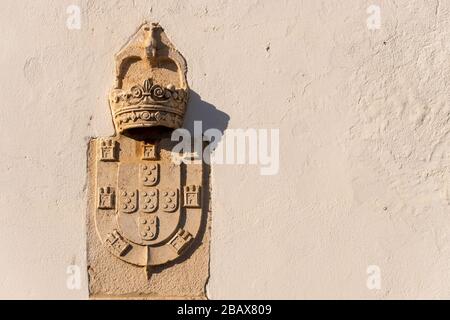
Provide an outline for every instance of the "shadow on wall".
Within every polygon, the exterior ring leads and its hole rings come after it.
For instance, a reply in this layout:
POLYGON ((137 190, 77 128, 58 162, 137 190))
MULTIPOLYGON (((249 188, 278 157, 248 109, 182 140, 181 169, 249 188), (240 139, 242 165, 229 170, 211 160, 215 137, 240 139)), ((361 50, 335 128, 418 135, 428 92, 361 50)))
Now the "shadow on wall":
MULTIPOLYGON (((192 135, 194 131, 194 121, 202 121, 202 133, 207 130, 212 128, 217 129, 223 134, 227 127, 230 117, 225 113, 219 110, 214 106, 202 100, 200 96, 195 92, 191 90, 189 102, 185 116, 183 128, 188 130, 192 135)), ((181 256, 174 260, 169 262, 162 266, 155 266, 151 268, 153 274, 159 273, 169 268, 190 258, 195 251, 205 242, 205 234, 210 217, 208 217, 210 205, 210 188, 203 188, 203 201, 202 218, 198 234, 191 245, 187 248, 185 253, 181 256)), ((210 174, 211 168, 209 164, 204 163, 202 182, 203 186, 210 186, 210 174)), ((182 218, 185 219, 186 215, 185 209, 182 209, 182 218)), ((182 175, 181 179, 184 186, 186 177, 182 175)), ((168 150, 172 150, 171 146, 168 150)), ((186 172, 186 170, 182 170, 182 172, 186 172)))
POLYGON ((194 130, 194 121, 202 121, 202 132, 212 128, 218 129, 223 134, 227 127, 230 119, 229 115, 219 110, 214 106, 207 102, 202 100, 200 96, 195 91, 191 90, 190 95, 189 104, 188 104, 183 127, 189 131, 193 134, 194 130))

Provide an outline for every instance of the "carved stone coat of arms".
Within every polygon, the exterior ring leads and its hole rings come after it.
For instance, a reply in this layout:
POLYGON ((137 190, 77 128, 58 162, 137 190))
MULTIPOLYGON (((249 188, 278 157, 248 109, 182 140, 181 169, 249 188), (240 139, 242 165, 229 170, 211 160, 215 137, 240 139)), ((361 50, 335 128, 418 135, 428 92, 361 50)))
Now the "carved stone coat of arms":
MULTIPOLYGON (((170 140, 170 132, 182 126, 189 95, 189 89, 186 78, 187 69, 185 60, 168 39, 163 29, 157 24, 144 24, 129 43, 116 55, 116 83, 110 94, 109 100, 116 133, 113 137, 93 139, 90 144, 89 160, 90 185, 88 260, 93 293, 108 294, 108 290, 98 289, 110 286, 113 294, 159 294, 152 285, 130 286, 124 283, 136 268, 145 271, 147 279, 163 270, 173 268, 193 254, 189 251, 205 223, 205 204, 207 188, 203 164, 186 164, 173 161, 172 147, 175 143, 170 140), (116 271, 114 276, 103 275, 116 271), (127 276, 122 273, 128 271, 127 276)), ((178 274, 175 278, 186 278, 186 275, 178 274)), ((166 279, 172 277, 168 272, 166 279)))

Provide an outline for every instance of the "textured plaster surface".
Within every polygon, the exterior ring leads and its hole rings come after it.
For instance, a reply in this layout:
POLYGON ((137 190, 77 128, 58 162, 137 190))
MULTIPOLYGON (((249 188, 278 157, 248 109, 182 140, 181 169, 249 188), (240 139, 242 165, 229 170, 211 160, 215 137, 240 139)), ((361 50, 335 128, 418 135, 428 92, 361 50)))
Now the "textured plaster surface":
MULTIPOLYGON (((0 116, 0 174, 0 298, 87 298, 87 277, 83 272, 81 290, 66 289, 66 267, 74 263, 86 269, 86 149, 90 136, 109 136, 114 132, 106 97, 113 79, 113 56, 144 19, 160 22, 189 63, 189 82, 198 105, 216 108, 229 117, 228 128, 280 128, 280 173, 274 176, 260 176, 257 166, 212 166, 212 231, 210 278, 207 289, 209 298, 450 298, 449 144, 450 8, 449 1, 376 1, 381 7, 382 29, 370 32, 366 26, 368 1, 313 0, 303 1, 74 1, 83 9, 81 30, 66 29, 67 5, 64 1, 5 1, 1 2, 0 98, 2 109, 0 116), (378 265, 381 271, 381 290, 367 290, 367 266, 378 265)), ((224 122, 195 105, 186 120, 204 119, 208 128, 224 122)))

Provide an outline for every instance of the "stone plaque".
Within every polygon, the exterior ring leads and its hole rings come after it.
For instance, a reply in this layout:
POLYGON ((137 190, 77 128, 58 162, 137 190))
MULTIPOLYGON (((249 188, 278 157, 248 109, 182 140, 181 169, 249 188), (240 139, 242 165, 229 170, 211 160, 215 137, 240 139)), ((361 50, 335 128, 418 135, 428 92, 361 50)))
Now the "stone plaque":
POLYGON ((186 78, 187 69, 185 60, 168 39, 162 28, 157 24, 144 24, 130 41, 116 56, 116 83, 110 94, 110 105, 116 132, 114 137, 92 139, 89 148, 89 205, 88 228, 88 259, 89 285, 91 297, 118 297, 127 296, 143 298, 205 298, 204 288, 208 275, 209 244, 207 230, 208 216, 204 199, 209 199, 208 195, 202 194, 203 190, 208 190, 208 173, 203 164, 180 164, 174 161, 172 147, 177 143, 170 140, 170 132, 182 126, 189 96, 189 90, 186 78))

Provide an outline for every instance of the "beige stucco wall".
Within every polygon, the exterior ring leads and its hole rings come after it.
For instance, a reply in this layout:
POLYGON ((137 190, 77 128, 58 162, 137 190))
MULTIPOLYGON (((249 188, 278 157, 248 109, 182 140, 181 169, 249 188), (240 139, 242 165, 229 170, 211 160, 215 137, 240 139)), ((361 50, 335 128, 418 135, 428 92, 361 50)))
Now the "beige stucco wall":
POLYGON ((160 22, 189 63, 189 84, 197 96, 187 120, 203 119, 207 127, 224 126, 231 128, 278 128, 280 132, 280 171, 276 176, 261 176, 257 165, 213 165, 213 216, 210 275, 207 294, 212 298, 450 298, 449 138, 450 30, 450 3, 446 1, 343 1, 339 0, 269 1, 59 1, 5 1, 0 3, 0 99, 1 103, 0 122, 0 298, 87 298, 87 279, 83 272, 80 290, 68 290, 66 268, 73 263, 85 269, 86 148, 89 137, 113 134, 106 95, 113 82, 113 56, 144 19, 160 22), (82 8, 81 30, 68 30, 66 8, 73 3, 82 8), (366 9, 373 4, 381 5, 381 29, 368 31, 366 9), (381 289, 369 290, 366 285, 369 265, 380 266, 381 289), (206 115, 199 106, 209 106, 206 115))

